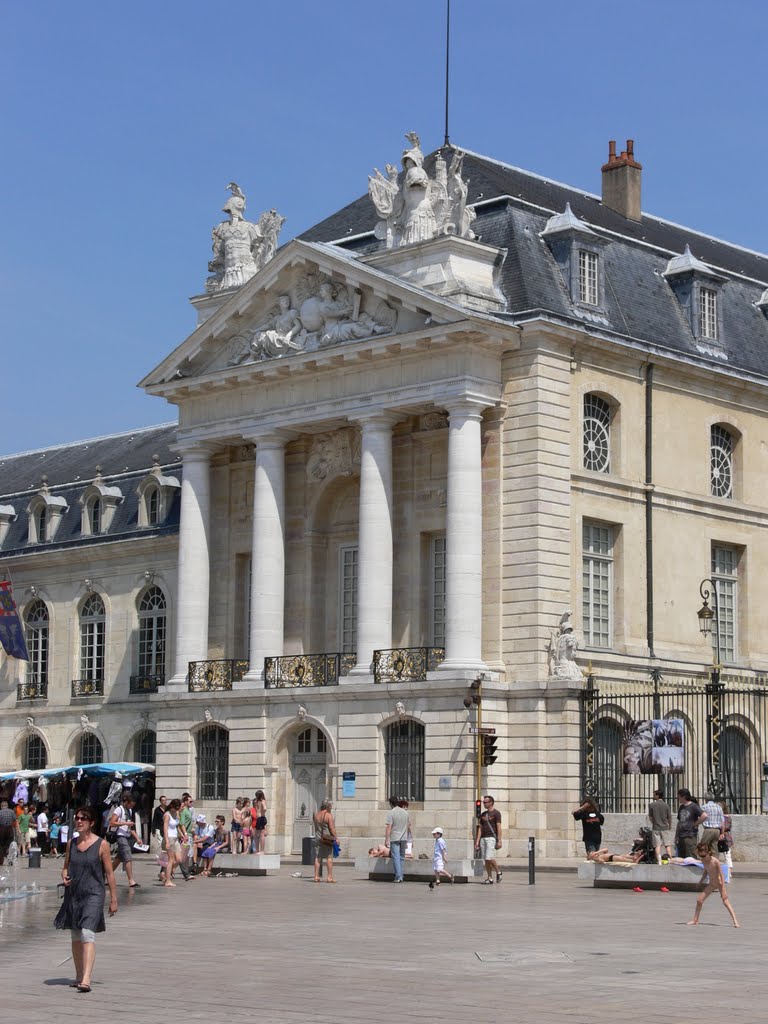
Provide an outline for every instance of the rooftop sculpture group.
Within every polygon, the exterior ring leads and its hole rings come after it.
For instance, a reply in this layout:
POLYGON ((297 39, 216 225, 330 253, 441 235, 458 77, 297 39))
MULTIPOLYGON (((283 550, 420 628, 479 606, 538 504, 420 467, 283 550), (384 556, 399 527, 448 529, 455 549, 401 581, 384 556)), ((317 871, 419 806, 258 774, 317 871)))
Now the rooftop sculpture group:
POLYGON ((411 146, 403 152, 401 175, 393 164, 386 165, 386 176, 377 167, 369 178, 369 194, 380 218, 375 230, 376 237, 384 241, 388 249, 428 240, 443 234, 454 234, 464 238, 475 238, 470 226, 475 218, 475 211, 467 206, 468 184, 462 177, 464 154, 456 149, 450 148, 450 163, 446 164, 442 151, 437 154, 433 179, 429 176, 423 165, 424 159, 418 134, 411 132, 405 135, 411 146))
POLYGON ((212 292, 239 287, 256 274, 273 256, 277 248, 277 241, 284 219, 274 209, 262 213, 257 224, 243 219, 247 199, 236 182, 231 182, 227 187, 231 194, 222 210, 229 215, 229 220, 222 221, 212 231, 214 257, 207 266, 211 275, 206 281, 206 291, 212 292))

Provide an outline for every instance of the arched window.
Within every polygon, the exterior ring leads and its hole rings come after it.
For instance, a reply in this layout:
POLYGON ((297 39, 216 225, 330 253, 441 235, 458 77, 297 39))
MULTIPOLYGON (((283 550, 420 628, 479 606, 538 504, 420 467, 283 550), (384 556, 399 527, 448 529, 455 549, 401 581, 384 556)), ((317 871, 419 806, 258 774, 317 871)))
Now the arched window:
POLYGON ((157 681, 161 685, 165 682, 166 622, 166 600, 161 588, 152 585, 144 594, 139 605, 139 628, 138 673, 140 677, 159 677, 157 681))
POLYGON ((584 396, 583 421, 583 464, 585 469, 606 473, 610 472, 610 433, 611 411, 609 404, 602 398, 595 394, 588 394, 584 396))
POLYGON ((94 764, 102 762, 104 760, 102 744, 96 735, 87 731, 81 736, 78 746, 78 764, 94 764))
POLYGON ((229 735, 227 730, 217 725, 208 725, 197 733, 197 796, 199 801, 212 800, 226 800, 228 796, 229 735))
POLYGON ((41 600, 36 600, 27 611, 25 626, 26 640, 29 657, 26 668, 27 695, 42 698, 47 696, 49 656, 49 616, 46 604, 41 600))
POLYGON ((156 731, 149 729, 144 730, 135 737, 133 747, 133 760, 142 764, 150 764, 154 765, 156 760, 156 731))
POLYGON ((37 535, 36 539, 40 543, 46 542, 48 538, 48 508, 43 504, 39 509, 36 516, 36 531, 37 535))
POLYGON ((598 798, 603 812, 621 812, 621 788, 623 765, 623 731, 618 722, 609 718, 600 718, 594 725, 594 762, 595 778, 598 788, 598 798))
POLYGON ((296 750, 298 754, 325 754, 327 751, 327 740, 326 736, 321 729, 309 727, 298 733, 296 750))
POLYGON ((733 498, 733 435, 726 429, 719 425, 712 425, 711 430, 710 462, 711 466, 711 492, 713 496, 724 498, 733 498))
POLYGON ((755 807, 751 806, 752 785, 751 772, 751 747, 749 739, 742 730, 734 726, 728 726, 722 730, 720 737, 720 766, 725 788, 725 799, 730 811, 735 814, 760 813, 760 799, 754 799, 755 807))
POLYGON ((146 491, 145 495, 147 519, 148 526, 157 526, 160 522, 160 493, 158 487, 151 487, 146 491))
POLYGON ((41 736, 35 733, 30 733, 25 740, 22 761, 22 769, 29 771, 39 771, 47 768, 47 751, 41 736))
POLYGON ((386 727, 384 734, 386 792, 387 796, 393 795, 411 801, 424 801, 425 751, 425 730, 423 725, 411 719, 407 719, 392 723, 386 727))
POLYGON ((80 679, 103 682, 105 661, 105 628, 106 624, 104 603, 99 595, 94 593, 89 595, 82 608, 80 616, 80 679))
POLYGON ((91 535, 96 535, 101 532, 102 518, 102 504, 100 499, 96 498, 92 502, 89 508, 89 526, 91 535))

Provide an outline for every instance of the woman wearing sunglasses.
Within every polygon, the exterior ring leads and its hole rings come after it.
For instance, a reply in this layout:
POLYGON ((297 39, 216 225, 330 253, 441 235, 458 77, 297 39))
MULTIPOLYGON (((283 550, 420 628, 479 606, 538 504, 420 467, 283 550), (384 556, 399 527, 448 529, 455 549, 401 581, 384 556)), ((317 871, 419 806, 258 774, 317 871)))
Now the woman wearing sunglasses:
POLYGON ((104 909, 105 887, 110 887, 109 915, 113 916, 118 910, 116 887, 108 844, 92 830, 97 816, 91 807, 79 807, 74 814, 74 834, 67 846, 65 861, 61 876, 65 887, 64 902, 54 922, 55 928, 72 930, 72 952, 77 979, 69 985, 80 993, 91 993, 91 977, 95 959, 95 933, 105 931, 104 909))

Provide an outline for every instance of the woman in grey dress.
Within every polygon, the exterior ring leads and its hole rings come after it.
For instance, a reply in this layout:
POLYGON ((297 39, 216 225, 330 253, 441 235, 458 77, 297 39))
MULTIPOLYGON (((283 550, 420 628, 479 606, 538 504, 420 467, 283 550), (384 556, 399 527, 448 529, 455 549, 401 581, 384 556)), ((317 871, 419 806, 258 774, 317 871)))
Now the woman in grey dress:
POLYGON ((105 887, 110 887, 109 915, 113 916, 118 910, 116 887, 108 844, 92 830, 97 816, 91 807, 79 807, 74 814, 74 834, 67 846, 65 861, 61 876, 65 886, 64 902, 54 922, 56 929, 70 929, 72 933, 72 954, 76 971, 76 980, 69 985, 84 994, 91 992, 91 977, 95 959, 95 933, 105 931, 104 909, 105 887))

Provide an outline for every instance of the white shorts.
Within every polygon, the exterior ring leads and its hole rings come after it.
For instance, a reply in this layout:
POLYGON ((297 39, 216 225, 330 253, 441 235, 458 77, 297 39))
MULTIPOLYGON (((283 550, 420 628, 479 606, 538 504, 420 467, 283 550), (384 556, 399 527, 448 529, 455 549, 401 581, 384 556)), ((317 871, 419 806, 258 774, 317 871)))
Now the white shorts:
POLYGON ((482 859, 485 861, 495 860, 497 853, 495 837, 482 837, 480 841, 480 850, 482 859))

